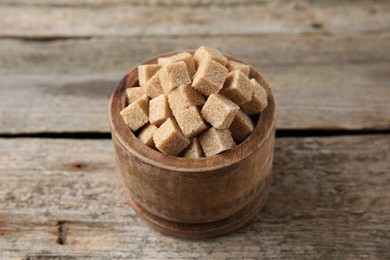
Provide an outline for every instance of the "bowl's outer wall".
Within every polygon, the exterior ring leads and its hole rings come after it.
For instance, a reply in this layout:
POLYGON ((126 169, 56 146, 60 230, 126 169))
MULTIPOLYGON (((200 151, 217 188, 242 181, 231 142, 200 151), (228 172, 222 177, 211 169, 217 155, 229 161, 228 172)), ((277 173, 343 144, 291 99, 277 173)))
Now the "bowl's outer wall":
POLYGON ((126 150, 114 136, 113 140, 117 163, 123 183, 133 200, 150 212, 160 217, 177 222, 192 223, 199 223, 216 221, 228 217, 241 209, 259 195, 264 187, 265 178, 271 173, 272 159, 272 153, 274 141, 274 136, 270 136, 257 151, 248 157, 237 163, 223 168, 206 172, 183 172, 166 169, 145 162, 126 150))
MULTIPOLYGON (((202 158, 195 162, 202 165, 202 169, 198 170, 191 166, 191 160, 188 161, 188 169, 183 169, 183 164, 178 167, 161 167, 165 161, 154 162, 141 156, 127 145, 119 131, 127 131, 130 136, 132 132, 126 127, 118 112, 113 107, 118 105, 113 102, 124 102, 124 94, 126 87, 135 85, 136 69, 129 72, 119 85, 111 100, 110 113, 112 136, 116 160, 122 182, 133 201, 137 203, 151 213, 164 219, 182 223, 203 223, 217 221, 228 217, 241 210, 255 199, 259 199, 259 194, 268 194, 270 186, 264 184, 266 179, 271 177, 271 173, 275 136, 275 107, 273 97, 270 88, 260 75, 251 67, 251 76, 255 77, 266 89, 268 96, 268 106, 262 113, 253 133, 241 144, 236 148, 214 159, 221 158, 221 166, 206 168, 210 158, 202 158), (232 163, 224 163, 229 161, 228 155, 232 156, 232 163)), ((145 146, 142 154, 159 153, 145 146)), ((157 155, 159 156, 172 164, 172 156, 157 155)), ((137 140, 134 145, 143 145, 137 140)), ((181 162, 187 159, 181 158, 181 162)))

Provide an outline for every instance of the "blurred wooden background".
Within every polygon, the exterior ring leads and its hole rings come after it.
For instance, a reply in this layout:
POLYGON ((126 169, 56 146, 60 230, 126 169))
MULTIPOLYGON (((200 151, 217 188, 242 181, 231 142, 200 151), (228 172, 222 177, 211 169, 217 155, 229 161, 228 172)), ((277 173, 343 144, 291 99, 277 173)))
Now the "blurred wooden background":
POLYGON ((295 1, 245 0, 187 0, 183 1, 163 0, 79 0, 0 0, 0 259, 284 259, 390 259, 390 217, 390 1, 312 0, 295 1), (110 93, 125 73, 142 61, 161 53, 181 49, 194 49, 201 45, 208 45, 240 58, 256 67, 269 82, 276 96, 278 137, 275 152, 273 188, 266 208, 250 223, 231 235, 202 241, 186 241, 163 236, 145 226, 126 203, 126 198, 117 183, 109 131, 107 111, 110 93))

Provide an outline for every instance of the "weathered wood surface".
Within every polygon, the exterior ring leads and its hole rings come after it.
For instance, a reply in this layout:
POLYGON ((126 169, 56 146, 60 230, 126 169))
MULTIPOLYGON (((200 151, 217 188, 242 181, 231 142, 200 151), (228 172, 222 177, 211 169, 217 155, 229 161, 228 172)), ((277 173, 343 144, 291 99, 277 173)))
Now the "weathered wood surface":
POLYGON ((378 62, 390 62, 390 56, 390 31, 381 33, 369 34, 327 35, 320 34, 298 35, 262 35, 232 36, 187 36, 178 38, 169 36, 149 37, 116 37, 81 39, 69 39, 46 41, 0 39, 0 64, 0 75, 9 74, 26 74, 37 73, 41 74, 47 72, 51 74, 65 73, 78 74, 109 72, 117 72, 123 74, 126 70, 151 57, 167 52, 184 49, 195 49, 203 44, 215 47, 226 53, 236 56, 259 68, 298 66, 304 65, 313 66, 321 66, 339 64, 352 64, 356 65, 365 64, 374 64, 378 62))
POLYGON ((299 3, 290 1, 286 3, 282 1, 265 4, 248 4, 206 5, 143 5, 119 3, 96 6, 92 8, 85 4, 78 7, 63 5, 24 5, 6 4, 0 5, 0 37, 37 38, 70 37, 162 35, 232 35, 265 34, 327 33, 334 34, 357 32, 364 33, 382 32, 390 30, 390 5, 389 1, 371 2, 364 1, 357 3, 351 1, 334 4, 319 4, 309 1, 303 1, 299 3))
POLYGON ((226 5, 249 4, 253 4, 257 3, 259 4, 272 2, 272 0, 183 0, 179 1, 165 0, 2 0, 1 4, 10 5, 14 5, 18 6, 23 5, 37 5, 56 6, 89 7, 117 5, 119 4, 138 5, 151 6, 155 5, 178 6, 188 6, 211 5, 216 5, 221 6, 226 5))
POLYGON ((292 259, 314 258, 333 259, 388 259, 390 255, 388 244, 390 237, 390 194, 388 190, 390 183, 390 135, 365 136, 350 137, 304 138, 277 138, 274 166, 274 181, 270 198, 264 210, 250 223, 231 235, 202 241, 186 241, 163 236, 145 226, 126 203, 123 190, 118 186, 110 140, 28 139, 1 139, 0 158, 0 251, 3 258, 45 259, 56 256, 73 257, 84 257, 92 259, 112 258, 135 259, 255 259, 263 258, 292 259))
MULTIPOLYGON (((258 68, 270 83, 276 96, 278 129, 319 129, 323 130, 346 129, 390 129, 390 44, 390 1, 310 0, 298 1, 244 0, 186 0, 182 1, 160 0, 1 0, 0 8, 0 134, 104 132, 109 132, 107 113, 108 97, 116 84, 129 68, 150 57, 168 51, 210 45, 244 60, 258 68)), ((110 140, 54 139, 0 139, 0 259, 113 259, 306 259, 389 259, 390 221, 390 138, 389 134, 314 138, 277 138, 274 167, 275 177, 270 199, 264 210, 249 224, 231 235, 203 241, 186 241, 163 236, 145 226, 126 203, 124 193, 117 182, 110 140)))
POLYGON ((273 88, 277 104, 277 128, 285 129, 390 129, 390 104, 388 100, 390 92, 390 33, 372 34, 337 35, 333 36, 323 35, 286 35, 215 37, 186 37, 177 39, 169 37, 151 38, 118 38, 40 42, 12 40, 0 40, 0 63, 5 65, 0 67, 1 87, 2 91, 9 94, 0 96, 0 133, 75 132, 109 132, 107 115, 108 97, 117 83, 129 68, 152 56, 177 49, 195 48, 202 44, 211 45, 242 59, 258 68, 273 88))

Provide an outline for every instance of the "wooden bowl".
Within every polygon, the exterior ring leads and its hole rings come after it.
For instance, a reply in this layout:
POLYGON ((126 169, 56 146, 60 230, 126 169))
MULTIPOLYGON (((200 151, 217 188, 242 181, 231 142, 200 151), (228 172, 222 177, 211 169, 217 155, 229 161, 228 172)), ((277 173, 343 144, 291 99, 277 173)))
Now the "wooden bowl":
MULTIPOLYGON (((121 179, 128 194, 130 203, 139 216, 144 219, 146 223, 165 234, 188 238, 204 238, 223 234, 238 228, 255 216, 265 203, 271 186, 272 176, 271 172, 275 137, 275 107, 273 95, 268 85, 256 70, 251 66, 250 77, 255 78, 266 90, 268 97, 268 106, 261 114, 251 135, 233 149, 212 157, 194 159, 175 157, 163 154, 148 147, 141 143, 124 122, 119 113, 126 106, 126 88, 138 85, 137 68, 130 70, 117 87, 111 98, 109 111, 112 136, 117 166, 121 179)), ((157 62, 157 57, 142 63, 149 64, 157 62)), ((159 56, 168 56, 176 53, 170 53, 159 56)), ((227 56, 231 60, 240 61, 232 57, 227 56)))

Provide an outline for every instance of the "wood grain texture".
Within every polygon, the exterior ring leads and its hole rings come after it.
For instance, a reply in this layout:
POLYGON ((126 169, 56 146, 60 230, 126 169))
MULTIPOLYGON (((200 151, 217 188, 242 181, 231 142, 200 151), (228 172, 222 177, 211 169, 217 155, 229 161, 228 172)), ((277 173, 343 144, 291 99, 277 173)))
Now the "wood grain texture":
MULTIPOLYGON (((121 4, 150 6, 154 5, 185 6, 190 6, 213 5, 217 6, 232 5, 239 5, 262 4, 275 2, 272 0, 184 0, 180 1, 166 0, 2 0, 1 4, 6 5, 35 5, 58 6, 73 6, 77 7, 96 6, 107 6, 121 4)), ((365 2, 369 2, 366 0, 302 0, 299 2, 306 3, 313 3, 318 5, 324 5, 354 2, 354 3, 365 2)), ((290 3, 294 2, 294 0, 284 0, 283 3, 290 3)), ((384 2, 387 0, 375 0, 375 2, 384 2)))
POLYGON ((389 2, 346 2, 330 5, 319 5, 309 1, 300 3, 290 2, 289 3, 279 2, 264 4, 213 6, 215 5, 183 6, 159 5, 154 6, 132 5, 123 4, 76 8, 69 6, 31 5, 0 5, 0 22, 1 26, 0 37, 34 38, 73 37, 108 36, 173 35, 232 35, 321 33, 334 34, 360 32, 381 32, 390 30, 389 2))
POLYGON ((25 258, 40 259, 85 257, 91 259, 113 258, 126 259, 247 259, 270 258, 285 259, 320 258, 329 259, 389 259, 388 243, 390 236, 390 196, 388 189, 390 182, 390 135, 365 136, 349 137, 297 138, 277 138, 274 165, 274 181, 269 201, 263 211, 251 222, 231 235, 202 241, 186 241, 163 236, 146 227, 128 206, 122 189, 118 187, 114 165, 114 159, 110 140, 1 139, 0 156, 0 247, 3 259, 25 258), (57 243, 61 234, 64 244, 57 243))
POLYGON ((371 35, 307 35, 295 36, 281 35, 265 36, 206 37, 156 38, 152 37, 131 39, 127 38, 55 41, 49 42, 36 42, 12 40, 0 40, 0 62, 5 65, 0 68, 1 87, 8 95, 0 95, 0 133, 73 132, 109 132, 107 111, 109 95, 127 70, 149 57, 165 52, 180 49, 195 48, 202 44, 213 46, 237 57, 255 66, 269 82, 275 93, 277 106, 277 128, 285 129, 388 129, 390 125, 390 105, 387 99, 390 89, 390 61, 389 33, 371 35))
POLYGON ((264 67, 283 67, 299 65, 308 65, 313 66, 339 64, 354 64, 384 62, 390 62, 390 32, 374 34, 324 35, 315 34, 311 35, 282 35, 214 36, 210 37, 200 36, 164 37, 117 37, 82 39, 76 40, 72 39, 47 41, 0 40, 0 63, 4 65, 0 67, 0 75, 18 74, 45 73, 56 74, 60 73, 69 74, 85 74, 107 72, 120 72, 125 73, 128 69, 149 58, 163 53, 186 49, 195 49, 202 45, 212 46, 224 52, 235 56, 260 69, 264 67))
POLYGON ((80 7, 93 6, 91 7, 100 6, 114 6, 119 4, 130 5, 154 6, 158 5, 159 6, 163 5, 172 6, 188 6, 211 5, 216 5, 220 6, 227 5, 234 5, 257 4, 268 3, 273 1, 271 0, 183 0, 179 1, 165 0, 2 0, 1 4, 8 5, 32 5, 59 6, 65 6, 80 7))
MULTIPOLYGON (((389 80, 388 63, 378 63, 374 64, 305 66, 261 68, 262 73, 269 82, 274 91, 277 107, 277 129, 386 129, 390 128, 389 80)), ((36 75, 2 76, 2 90, 9 95, 0 95, 0 133, 7 134, 54 132, 109 132, 108 115, 108 104, 110 94, 123 74, 112 73, 76 75, 36 75)))

